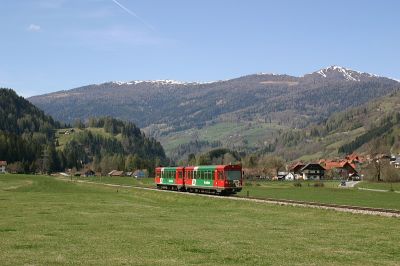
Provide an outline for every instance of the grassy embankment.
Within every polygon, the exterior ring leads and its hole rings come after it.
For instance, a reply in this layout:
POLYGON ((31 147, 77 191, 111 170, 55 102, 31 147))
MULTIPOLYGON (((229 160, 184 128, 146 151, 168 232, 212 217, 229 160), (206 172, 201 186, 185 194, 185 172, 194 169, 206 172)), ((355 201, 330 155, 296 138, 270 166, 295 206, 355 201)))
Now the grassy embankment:
POLYGON ((0 258, 3 265, 39 264, 92 264, 181 265, 194 264, 217 265, 221 264, 238 265, 260 265, 271 264, 292 265, 296 264, 333 265, 396 265, 400 260, 400 233, 398 229, 398 219, 345 213, 323 210, 234 201, 222 198, 216 199, 133 189, 120 189, 72 182, 59 181, 52 177, 15 175, 0 175, 0 258))

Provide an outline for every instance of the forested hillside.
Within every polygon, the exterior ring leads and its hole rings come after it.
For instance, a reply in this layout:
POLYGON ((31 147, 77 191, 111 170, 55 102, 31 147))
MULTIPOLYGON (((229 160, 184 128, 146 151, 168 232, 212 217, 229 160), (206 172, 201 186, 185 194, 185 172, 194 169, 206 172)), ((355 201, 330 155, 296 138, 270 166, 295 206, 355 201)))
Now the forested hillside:
POLYGON ((376 154, 380 153, 389 154, 400 154, 400 91, 396 91, 388 95, 369 102, 358 107, 349 109, 334 114, 324 121, 309 127, 305 130, 293 129, 282 132, 281 136, 275 139, 274 148, 274 154, 290 159, 315 159, 327 157, 333 157, 351 153, 355 151, 370 154, 376 154))
POLYGON ((5 160, 11 163, 18 162, 20 171, 35 171, 43 166, 44 155, 44 151, 49 149, 54 148, 53 139, 54 141, 54 129, 61 127, 60 123, 54 121, 50 116, 46 116, 43 112, 22 97, 19 97, 13 90, 7 89, 0 89, 0 160, 5 160))
POLYGON ((96 171, 105 174, 112 170, 118 170, 131 171, 135 169, 148 169, 151 174, 156 166, 170 164, 160 143, 154 139, 146 137, 142 131, 131 122, 125 122, 109 117, 102 118, 90 118, 87 125, 82 124, 73 130, 68 130, 69 134, 65 135, 64 131, 59 131, 58 142, 59 146, 58 150, 63 154, 65 162, 64 167, 80 169, 86 165, 96 171))
POLYGON ((76 131, 68 129, 69 138, 65 138, 67 129, 62 129, 66 126, 55 121, 29 102, 9 89, 0 89, 0 160, 8 161, 8 170, 15 172, 44 172, 63 171, 69 168, 81 169, 93 167, 104 173, 110 169, 130 170, 147 168, 151 172, 156 165, 168 163, 162 145, 154 139, 146 137, 142 131, 131 122, 125 122, 111 118, 90 119, 88 125, 78 122, 76 131), (91 127, 86 129, 86 125, 91 127), (107 134, 98 134, 102 132, 107 134))

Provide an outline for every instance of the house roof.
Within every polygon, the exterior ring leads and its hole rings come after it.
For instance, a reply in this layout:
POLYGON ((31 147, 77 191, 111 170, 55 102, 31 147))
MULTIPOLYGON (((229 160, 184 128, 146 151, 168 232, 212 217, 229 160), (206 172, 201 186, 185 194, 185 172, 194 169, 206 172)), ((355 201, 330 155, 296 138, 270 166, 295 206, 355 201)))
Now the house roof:
POLYGON ((289 167, 289 171, 292 171, 300 169, 306 165, 301 162, 296 162, 296 163, 290 166, 289 167))
POLYGON ((350 163, 347 161, 325 161, 325 169, 328 170, 336 168, 342 168, 346 167, 346 165, 350 166, 355 172, 355 165, 350 163))
POLYGON ((0 166, 7 166, 7 161, 0 161, 0 166))
POLYGON ((303 171, 307 169, 313 168, 317 168, 321 170, 325 170, 325 168, 318 163, 309 163, 300 169, 302 170, 300 171, 303 171))
POLYGON ((113 170, 113 172, 112 170, 109 174, 108 172, 108 175, 113 176, 121 176, 125 173, 122 171, 113 170))

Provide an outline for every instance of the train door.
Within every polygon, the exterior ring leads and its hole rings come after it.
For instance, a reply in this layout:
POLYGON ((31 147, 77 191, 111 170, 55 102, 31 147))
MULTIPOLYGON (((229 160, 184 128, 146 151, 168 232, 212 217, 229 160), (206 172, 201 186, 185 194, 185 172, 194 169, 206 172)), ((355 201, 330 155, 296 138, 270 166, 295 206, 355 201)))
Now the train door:
POLYGON ((176 180, 175 184, 176 183, 179 189, 180 188, 183 186, 184 178, 183 168, 178 168, 176 174, 176 180))
POLYGON ((219 169, 217 170, 216 171, 216 186, 219 187, 224 187, 224 171, 219 169))

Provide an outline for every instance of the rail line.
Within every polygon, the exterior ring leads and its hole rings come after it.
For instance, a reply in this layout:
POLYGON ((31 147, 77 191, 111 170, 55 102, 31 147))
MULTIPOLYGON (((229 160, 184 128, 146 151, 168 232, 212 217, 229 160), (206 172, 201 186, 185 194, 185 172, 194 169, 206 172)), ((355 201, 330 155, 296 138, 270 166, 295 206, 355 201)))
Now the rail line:
POLYGON ((370 215, 392 217, 396 217, 400 218, 400 210, 380 208, 346 205, 335 204, 314 202, 293 200, 284 199, 264 198, 257 197, 237 196, 224 196, 209 194, 202 194, 185 192, 181 192, 170 190, 162 190, 155 188, 146 187, 130 185, 123 185, 106 183, 102 183, 83 180, 71 180, 66 178, 58 177, 57 179, 64 181, 90 184, 99 185, 118 188, 129 188, 162 192, 171 193, 175 193, 183 195, 187 195, 203 197, 208 197, 220 199, 226 199, 235 200, 256 202, 261 203, 265 203, 278 205, 295 206, 302 207, 315 208, 345 212, 360 214, 365 214, 370 215))

